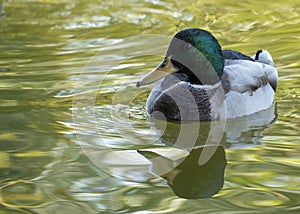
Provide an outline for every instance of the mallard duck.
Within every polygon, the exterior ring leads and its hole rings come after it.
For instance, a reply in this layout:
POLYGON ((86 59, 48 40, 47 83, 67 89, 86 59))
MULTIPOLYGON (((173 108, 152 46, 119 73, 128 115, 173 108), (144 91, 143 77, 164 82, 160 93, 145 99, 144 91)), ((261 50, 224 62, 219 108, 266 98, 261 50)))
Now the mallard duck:
POLYGON ((228 119, 246 116, 268 108, 272 106, 278 81, 278 74, 271 55, 267 50, 259 50, 252 58, 246 55, 237 51, 229 50, 222 50, 220 45, 216 38, 209 32, 202 29, 193 28, 180 31, 172 38, 165 57, 158 67, 151 72, 145 75, 141 80, 137 82, 137 87, 143 86, 156 82, 156 83, 149 96, 146 105, 146 110, 151 117, 162 118, 172 121, 208 121, 228 119))

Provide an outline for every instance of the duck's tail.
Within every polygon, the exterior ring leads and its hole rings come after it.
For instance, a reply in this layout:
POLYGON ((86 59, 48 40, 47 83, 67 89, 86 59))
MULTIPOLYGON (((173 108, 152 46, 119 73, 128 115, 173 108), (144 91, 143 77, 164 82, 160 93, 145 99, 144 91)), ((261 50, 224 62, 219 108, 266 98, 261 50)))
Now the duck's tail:
POLYGON ((254 56, 252 56, 252 60, 253 59, 257 62, 259 62, 270 65, 274 67, 275 65, 272 57, 270 53, 266 50, 258 50, 254 56))

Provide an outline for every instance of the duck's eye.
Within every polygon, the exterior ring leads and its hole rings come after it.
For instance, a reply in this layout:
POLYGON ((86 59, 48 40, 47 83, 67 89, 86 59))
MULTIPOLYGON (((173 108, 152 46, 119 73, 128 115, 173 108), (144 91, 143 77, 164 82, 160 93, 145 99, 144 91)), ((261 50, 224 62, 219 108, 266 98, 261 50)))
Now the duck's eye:
POLYGON ((184 47, 184 49, 189 49, 193 47, 192 45, 188 43, 189 44, 185 44, 184 47))

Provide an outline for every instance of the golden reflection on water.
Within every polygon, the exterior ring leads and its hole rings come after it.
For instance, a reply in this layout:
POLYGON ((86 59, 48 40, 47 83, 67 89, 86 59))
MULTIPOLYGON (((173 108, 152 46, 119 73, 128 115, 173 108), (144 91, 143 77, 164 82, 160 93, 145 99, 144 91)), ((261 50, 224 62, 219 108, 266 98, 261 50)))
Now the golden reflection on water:
MULTIPOLYGON (((299 87, 299 11, 300 5, 298 1, 278 1, 274 2, 258 1, 251 3, 243 1, 228 2, 220 1, 162 1, 158 0, 136 1, 43 1, 4 1, 0 2, 0 142, 0 199, 1 205, 0 212, 9 213, 55 213, 63 210, 64 213, 129 212, 133 213, 146 210, 150 212, 174 212, 181 213, 202 211, 203 213, 243 211, 251 212, 296 211, 298 205, 299 189, 299 87), (168 185, 174 177, 161 178, 151 175, 151 179, 133 173, 135 165, 122 169, 117 162, 104 169, 96 167, 85 155, 75 137, 71 112, 73 95, 79 75, 86 63, 102 48, 108 48, 127 37, 143 34, 161 34, 169 36, 186 27, 200 27, 212 31, 225 49, 235 49, 249 54, 263 48, 271 52, 278 69, 280 78, 276 96, 278 118, 274 123, 257 132, 258 147, 248 146, 254 144, 253 137, 245 148, 241 149, 240 137, 236 144, 225 142, 227 164, 225 171, 223 188, 210 199, 188 200, 176 197, 168 185)), ((153 137, 153 132, 146 121, 144 105, 149 89, 143 92, 130 106, 120 107, 114 116, 130 115, 133 130, 116 129, 111 118, 111 105, 115 91, 125 84, 133 84, 143 72, 148 71, 156 65, 160 57, 156 56, 141 56, 124 61, 109 74, 100 89, 88 87, 90 82, 96 83, 100 77, 100 73, 106 70, 100 60, 90 72, 85 89, 97 93, 96 109, 90 106, 84 110, 89 112, 95 110, 98 120, 94 125, 92 117, 86 117, 79 130, 93 146, 99 146, 99 136, 105 138, 113 148, 121 151, 126 155, 128 151, 138 157, 137 149, 169 148, 157 141, 141 145, 136 141, 123 141, 119 131, 125 136, 145 142, 153 137)), ((119 49, 107 51, 111 55, 103 60, 117 60, 124 57, 119 49)), ((146 43, 140 43, 141 54, 150 48, 146 43)), ((231 141, 235 137, 234 132, 228 131, 231 141)), ((134 161, 147 161, 141 155, 134 161)), ((94 156, 98 161, 103 160, 103 156, 94 156)), ((247 138, 247 130, 241 135, 247 138)), ((143 168, 145 173, 149 174, 148 168, 143 168)))

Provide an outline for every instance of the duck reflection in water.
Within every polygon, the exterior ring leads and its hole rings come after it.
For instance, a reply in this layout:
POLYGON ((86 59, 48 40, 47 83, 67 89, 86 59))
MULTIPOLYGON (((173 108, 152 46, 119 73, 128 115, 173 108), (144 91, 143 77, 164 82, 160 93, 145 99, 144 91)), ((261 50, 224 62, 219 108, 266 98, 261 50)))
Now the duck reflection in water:
POLYGON ((150 171, 164 179, 178 197, 189 199, 198 199, 211 197, 220 191, 224 184, 224 173, 227 162, 226 160, 225 149, 240 149, 249 148, 261 145, 261 140, 263 137, 263 132, 269 125, 275 121, 276 117, 275 104, 272 107, 264 111, 254 114, 250 116, 233 120, 227 120, 226 124, 219 121, 212 122, 208 122, 195 123, 174 123, 150 118, 149 123, 158 135, 159 141, 170 147, 170 151, 165 153, 155 149, 139 150, 137 151, 151 162, 151 166, 150 171), (195 133, 198 133, 194 139, 195 133))
MULTIPOLYGON (((205 164, 201 165, 199 164, 199 160, 200 156, 204 149, 200 148, 192 150, 188 156, 176 167, 169 172, 161 176, 163 178, 167 180, 168 184, 176 195, 182 198, 193 199, 205 198, 210 197, 217 193, 223 186, 224 180, 224 172, 226 164, 225 152, 223 146, 219 146, 215 148, 215 152, 213 155, 205 164)), ((156 156, 159 156, 156 153, 147 151, 139 151, 140 155, 141 154, 150 160, 156 156)), ((172 162, 172 160, 164 160, 172 162)))

